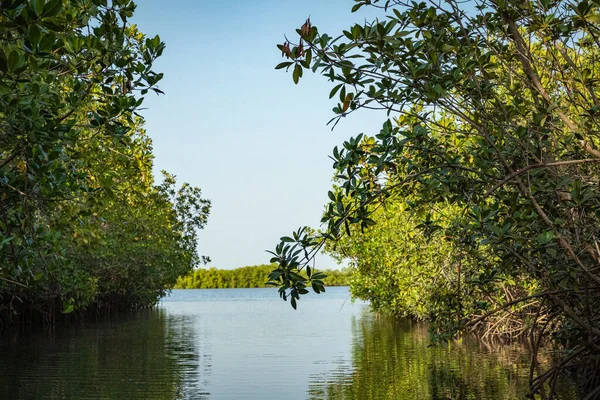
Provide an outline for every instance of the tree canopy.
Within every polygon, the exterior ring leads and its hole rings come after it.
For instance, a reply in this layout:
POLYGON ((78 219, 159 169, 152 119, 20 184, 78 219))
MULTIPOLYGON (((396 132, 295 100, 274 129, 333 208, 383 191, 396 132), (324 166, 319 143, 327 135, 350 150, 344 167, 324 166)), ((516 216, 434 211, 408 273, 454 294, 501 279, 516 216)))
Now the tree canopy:
MULTIPOLYGON (((430 288, 434 307, 423 313, 411 303, 399 303, 396 312, 427 316, 438 339, 447 340, 468 329, 485 333, 491 329, 506 337, 527 336, 535 351, 547 340, 562 347, 565 355, 555 368, 532 378, 531 391, 552 398, 552 383, 560 372, 576 370, 583 392, 592 397, 600 392, 597 365, 600 341, 600 314, 596 311, 600 293, 600 180, 599 100, 600 10, 598 1, 527 1, 479 0, 469 3, 452 0, 426 2, 355 0, 354 12, 365 6, 381 8, 381 19, 352 26, 335 37, 319 32, 309 19, 297 31, 297 38, 278 45, 286 60, 275 68, 291 70, 296 84, 306 70, 316 71, 333 83, 330 97, 339 99, 330 122, 334 125, 362 109, 379 109, 388 114, 380 132, 358 135, 332 151, 336 182, 322 220, 326 228, 316 235, 303 228, 281 241, 272 255, 278 266, 270 277, 279 284, 283 298, 292 298, 294 307, 314 275, 313 256, 329 242, 356 243, 360 240, 347 238, 373 229, 387 232, 381 221, 400 221, 403 227, 389 234, 400 240, 415 229, 420 233, 421 249, 413 250, 414 243, 380 244, 397 255, 421 250, 437 258, 447 253, 449 263, 441 285, 416 281, 416 290, 430 288), (515 327, 502 321, 515 321, 521 322, 515 327)), ((417 278, 419 267, 427 271, 419 277, 437 277, 441 265, 412 254, 413 265, 389 257, 384 260, 398 266, 409 280, 417 278)), ((368 295, 381 300, 388 280, 381 276, 386 269, 380 265, 364 276, 381 280, 368 295)), ((358 249, 358 264, 371 259, 363 242, 358 249)))
POLYGON ((178 189, 173 176, 166 174, 162 183, 155 182, 152 171, 153 164, 152 145, 143 128, 143 120, 137 113, 147 92, 162 93, 157 86, 163 75, 153 70, 153 63, 163 52, 165 45, 158 36, 148 38, 129 22, 136 6, 131 0, 50 0, 6 0, 0 6, 0 258, 0 320, 25 317, 24 310, 32 310, 46 320, 53 320, 58 311, 68 312, 93 307, 145 305, 154 303, 165 290, 200 261, 196 253, 197 229, 204 227, 211 203, 202 198, 200 190, 185 184, 178 189))

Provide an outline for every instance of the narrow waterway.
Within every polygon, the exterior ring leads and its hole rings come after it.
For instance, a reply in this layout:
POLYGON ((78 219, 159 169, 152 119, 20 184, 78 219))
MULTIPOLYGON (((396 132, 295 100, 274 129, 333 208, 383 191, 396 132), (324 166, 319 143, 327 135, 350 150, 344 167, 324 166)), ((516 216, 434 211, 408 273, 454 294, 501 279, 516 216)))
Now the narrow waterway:
POLYGON ((517 346, 505 346, 500 349, 490 349, 474 340, 467 339, 446 346, 430 347, 426 326, 374 316, 362 302, 350 303, 347 288, 329 288, 325 295, 311 295, 301 301, 296 312, 271 289, 176 290, 155 309, 108 320, 55 328, 33 334, 8 332, 0 335, 0 399, 87 399, 167 400, 184 399, 286 399, 522 399, 527 391, 529 368, 527 351, 517 346))

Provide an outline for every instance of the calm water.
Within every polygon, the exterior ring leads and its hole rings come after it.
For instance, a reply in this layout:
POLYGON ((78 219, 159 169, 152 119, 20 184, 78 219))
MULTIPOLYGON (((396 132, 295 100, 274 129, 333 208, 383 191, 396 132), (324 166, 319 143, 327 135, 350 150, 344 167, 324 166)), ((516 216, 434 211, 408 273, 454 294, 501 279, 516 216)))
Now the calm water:
POLYGON ((443 347, 428 347, 427 329, 421 325, 378 318, 368 312, 364 303, 350 303, 347 288, 330 288, 326 295, 313 295, 301 301, 295 313, 272 289, 176 290, 154 310, 111 320, 29 334, 5 334, 0 337, 0 399, 117 399, 164 400, 187 399, 374 399, 519 399, 526 393, 528 369, 527 356, 518 347, 504 347, 501 352, 493 352, 469 340, 443 347))

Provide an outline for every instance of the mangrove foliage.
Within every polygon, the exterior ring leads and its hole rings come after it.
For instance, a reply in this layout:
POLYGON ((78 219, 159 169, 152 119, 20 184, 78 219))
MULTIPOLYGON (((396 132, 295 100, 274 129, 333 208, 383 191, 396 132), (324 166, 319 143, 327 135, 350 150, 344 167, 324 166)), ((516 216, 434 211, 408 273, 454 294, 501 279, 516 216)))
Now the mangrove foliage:
MULTIPOLYGON (((174 288, 179 289, 248 288, 259 288, 268 287, 266 277, 276 266, 272 264, 264 265, 248 266, 234 269, 200 268, 193 271, 186 275, 179 278, 174 288)), ((348 286, 350 282, 351 269, 343 269, 341 270, 325 270, 324 272, 327 276, 322 280, 326 286, 348 286)))
POLYGON ((62 313, 92 309, 124 308, 154 304, 176 280, 197 265, 202 259, 196 254, 197 230, 204 227, 211 203, 202 198, 200 190, 186 184, 178 186, 173 176, 166 173, 161 181, 154 180, 152 143, 143 128, 144 122, 138 111, 147 93, 162 93, 157 86, 163 75, 153 70, 153 64, 166 47, 159 37, 146 37, 130 21, 136 5, 130 0, 7 0, 0 3, 0 322, 54 321, 62 313))
POLYGON ((275 68, 290 70, 295 83, 312 70, 332 82, 331 98, 335 99, 333 126, 363 110, 379 110, 383 123, 380 132, 360 133, 332 151, 336 183, 322 219, 325 229, 315 234, 305 227, 282 239, 272 253, 276 267, 270 277, 293 307, 311 284, 315 287, 314 255, 325 247, 344 257, 353 257, 359 275, 353 293, 370 300, 377 309, 430 320, 435 340, 451 340, 466 331, 506 339, 527 338, 533 350, 530 386, 531 395, 555 398, 555 382, 560 375, 570 374, 578 381, 582 398, 596 398, 600 393, 600 254, 600 2, 596 0, 557 0, 512 1, 496 0, 454 1, 355 0, 353 12, 365 7, 378 7, 382 16, 374 21, 355 24, 334 37, 318 30, 309 19, 279 47, 285 60, 275 68), (543 371, 536 362, 537 350, 546 345, 560 349, 557 363, 543 371))

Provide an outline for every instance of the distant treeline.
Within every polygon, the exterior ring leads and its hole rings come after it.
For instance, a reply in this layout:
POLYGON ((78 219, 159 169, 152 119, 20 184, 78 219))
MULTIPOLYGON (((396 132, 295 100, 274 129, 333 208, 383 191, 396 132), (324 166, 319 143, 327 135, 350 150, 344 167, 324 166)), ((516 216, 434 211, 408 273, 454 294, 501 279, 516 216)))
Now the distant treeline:
MULTIPOLYGON (((274 265, 257 265, 228 270, 215 268, 205 269, 196 269, 189 274, 178 279, 175 288, 183 289, 226 288, 255 288, 266 287, 267 278, 270 272, 275 268, 274 265)), ((350 270, 344 269, 342 270, 327 270, 321 271, 328 276, 323 280, 326 286, 349 286, 350 270)))

